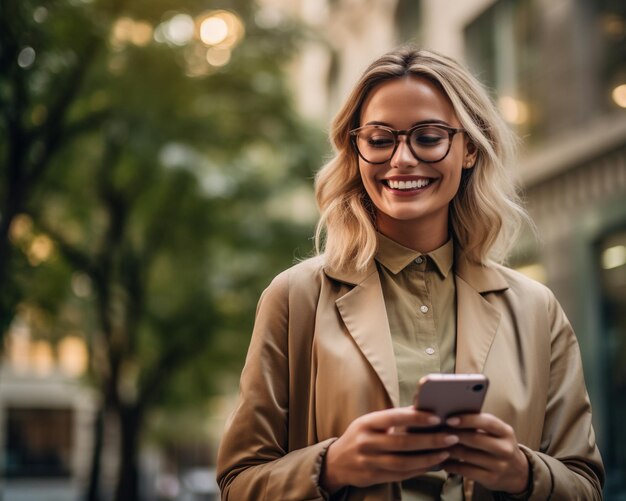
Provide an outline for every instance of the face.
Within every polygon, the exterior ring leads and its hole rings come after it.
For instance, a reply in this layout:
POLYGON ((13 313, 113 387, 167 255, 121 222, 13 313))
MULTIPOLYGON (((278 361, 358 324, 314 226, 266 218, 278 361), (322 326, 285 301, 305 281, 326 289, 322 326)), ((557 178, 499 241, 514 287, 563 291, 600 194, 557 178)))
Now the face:
MULTIPOLYGON (((449 152, 443 160, 433 163, 427 163, 417 160, 409 148, 406 135, 399 136, 399 144, 391 159, 383 164, 372 164, 359 157, 359 170, 366 190, 376 209, 377 229, 382 233, 399 241, 398 235, 406 233, 440 235, 444 244, 448 234, 448 215, 449 205, 459 188, 462 169, 472 167, 475 161, 475 149, 463 133, 459 132, 453 136, 449 152)), ((362 106, 360 125, 382 125, 398 130, 407 130, 419 123, 436 123, 456 128, 461 127, 452 105, 446 95, 427 79, 414 76, 408 76, 384 82, 373 89, 362 106)))

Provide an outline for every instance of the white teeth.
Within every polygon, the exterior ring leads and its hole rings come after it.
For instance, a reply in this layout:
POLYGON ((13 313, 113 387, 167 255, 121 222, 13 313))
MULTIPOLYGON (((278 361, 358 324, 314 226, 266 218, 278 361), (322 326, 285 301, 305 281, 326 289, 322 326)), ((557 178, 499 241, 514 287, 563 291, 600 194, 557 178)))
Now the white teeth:
POLYGON ((406 190, 421 188, 429 184, 432 181, 429 179, 420 179, 418 180, 403 181, 393 180, 388 180, 389 187, 393 189, 406 190))

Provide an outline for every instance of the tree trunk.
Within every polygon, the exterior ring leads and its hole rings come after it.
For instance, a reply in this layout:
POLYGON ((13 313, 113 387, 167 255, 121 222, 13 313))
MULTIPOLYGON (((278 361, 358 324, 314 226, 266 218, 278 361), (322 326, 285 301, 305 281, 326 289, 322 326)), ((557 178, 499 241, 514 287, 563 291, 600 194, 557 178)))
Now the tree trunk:
POLYGON ((103 446, 104 430, 104 422, 105 410, 104 405, 98 411, 94 422, 93 433, 93 438, 94 444, 91 459, 90 475, 87 490, 84 497, 85 501, 99 501, 100 497, 100 485, 101 459, 103 446))
POLYGON ((114 501, 139 501, 139 435, 141 428, 143 417, 143 411, 136 405, 128 405, 121 404, 118 409, 120 424, 120 459, 118 477, 118 481, 114 501))

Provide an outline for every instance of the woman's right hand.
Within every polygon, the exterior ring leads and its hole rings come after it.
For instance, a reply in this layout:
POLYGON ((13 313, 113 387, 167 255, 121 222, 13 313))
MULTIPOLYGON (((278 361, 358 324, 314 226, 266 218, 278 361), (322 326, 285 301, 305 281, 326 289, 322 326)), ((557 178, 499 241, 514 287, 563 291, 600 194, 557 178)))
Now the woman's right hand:
POLYGON ((418 433, 405 431, 408 427, 421 428, 431 427, 440 424, 440 420, 432 414, 416 410, 412 407, 404 407, 372 412, 355 419, 348 427, 342 436, 329 446, 326 454, 320 480, 321 486, 331 494, 348 485, 363 487, 383 483, 400 481, 424 474, 449 457, 449 453, 445 449, 457 443, 458 437, 448 431, 418 433))

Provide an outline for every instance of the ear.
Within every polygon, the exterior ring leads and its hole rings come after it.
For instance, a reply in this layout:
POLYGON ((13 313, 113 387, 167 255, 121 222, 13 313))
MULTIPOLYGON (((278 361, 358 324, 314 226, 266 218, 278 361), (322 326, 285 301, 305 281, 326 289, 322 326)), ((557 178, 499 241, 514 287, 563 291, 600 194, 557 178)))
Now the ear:
POLYGON ((465 138, 464 153, 462 168, 467 169, 473 168, 476 163, 477 158, 478 154, 478 150, 475 144, 468 138, 465 138))

